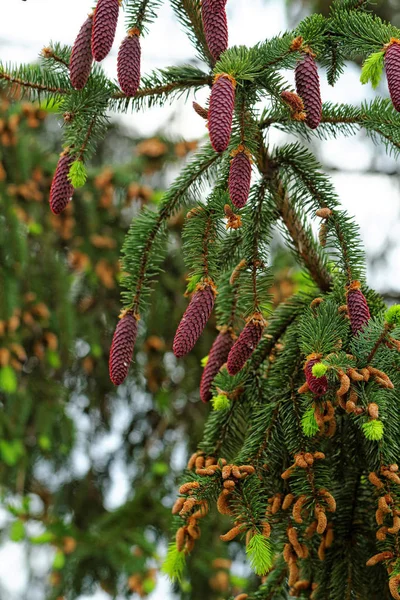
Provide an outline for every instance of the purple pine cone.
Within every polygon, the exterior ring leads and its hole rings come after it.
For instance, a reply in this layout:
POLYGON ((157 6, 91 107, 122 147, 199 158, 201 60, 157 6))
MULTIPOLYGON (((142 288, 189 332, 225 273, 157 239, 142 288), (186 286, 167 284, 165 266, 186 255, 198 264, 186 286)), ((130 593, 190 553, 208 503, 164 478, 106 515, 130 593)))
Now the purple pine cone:
POLYGON ((72 50, 70 61, 70 78, 72 86, 76 89, 79 90, 84 88, 90 75, 93 58, 91 47, 91 42, 93 22, 93 15, 89 15, 85 22, 84 22, 74 43, 72 50))
POLYGON ((229 353, 227 364, 227 368, 230 375, 235 375, 242 369, 247 361, 253 353, 261 339, 264 328, 264 320, 257 315, 257 316, 248 322, 242 331, 239 337, 233 346, 229 353))
POLYGON ((322 117, 322 104, 318 71, 316 63, 313 57, 308 54, 297 64, 295 72, 296 89, 298 94, 303 101, 306 114, 306 124, 312 129, 317 128, 321 121, 322 117))
POLYGON ((119 0, 98 0, 94 15, 92 37, 92 52, 94 59, 98 62, 102 61, 109 53, 112 47, 114 41, 118 19, 119 11, 119 0))
POLYGON ((215 300, 215 293, 210 284, 205 286, 194 293, 188 306, 183 316, 176 332, 173 344, 173 351, 176 357, 182 357, 191 351, 202 333, 205 327, 213 309, 215 300))
POLYGON ((50 192, 50 207, 53 213, 57 215, 61 213, 72 199, 74 188, 68 177, 71 166, 73 162, 73 157, 68 154, 63 154, 59 159, 52 182, 50 192))
POLYGON ((220 333, 215 340, 210 351, 207 364, 204 369, 201 380, 200 389, 200 395, 201 399, 204 403, 209 402, 212 396, 211 389, 212 382, 218 373, 220 369, 226 362, 234 341, 230 331, 225 331, 227 332, 220 333))
POLYGON ((137 334, 138 324, 137 318, 128 312, 119 321, 114 334, 109 359, 109 372, 111 381, 117 386, 122 384, 127 377, 132 359, 137 334))
MULTIPOLYGON (((202 16, 204 32, 206 39, 207 45, 211 54, 215 61, 219 60, 220 56, 228 47, 228 28, 225 7, 220 10, 215 10, 213 0, 202 0, 201 9, 202 7, 202 16)), ((217 4, 221 4, 220 0, 217 4)))
POLYGON ((361 290, 359 281, 354 281, 349 287, 347 294, 347 301, 348 313, 353 334, 354 336, 363 329, 371 317, 366 299, 361 290))
POLYGON ((396 110, 400 112, 400 44, 397 42, 393 42, 387 49, 385 55, 385 66, 389 90, 393 105, 396 110))
POLYGON ((230 76, 224 74, 217 76, 212 88, 209 109, 209 120, 208 124, 211 143, 215 151, 220 153, 226 150, 230 142, 232 124, 235 101, 235 82, 230 76))
POLYGON ((248 199, 250 189, 252 170, 251 160, 248 153, 241 149, 233 158, 231 162, 230 169, 228 186, 231 200, 234 206, 240 209, 244 207, 248 199))
POLYGON ((141 49, 139 35, 139 31, 135 29, 129 32, 127 37, 123 41, 120 47, 117 61, 118 79, 121 89, 126 95, 131 97, 136 95, 140 83, 141 65, 141 49))

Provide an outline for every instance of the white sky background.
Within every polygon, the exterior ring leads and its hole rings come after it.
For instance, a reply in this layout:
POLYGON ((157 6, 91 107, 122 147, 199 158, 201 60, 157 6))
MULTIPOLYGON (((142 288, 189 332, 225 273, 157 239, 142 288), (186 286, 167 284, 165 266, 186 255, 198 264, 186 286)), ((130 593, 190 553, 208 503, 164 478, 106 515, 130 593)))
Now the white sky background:
MULTIPOLYGON (((317 151, 324 164, 341 171, 332 176, 344 207, 355 214, 370 257, 376 255, 385 247, 389 247, 387 267, 368 272, 369 284, 381 290, 400 290, 400 192, 398 175, 393 176, 358 173, 371 167, 371 145, 361 136, 357 138, 333 140, 320 145, 317 151)), ((55 40, 68 44, 73 43, 82 22, 94 4, 94 0, 0 0, 1 17, 0 24, 0 60, 18 63, 35 60, 42 47, 55 40)), ((252 45, 285 29, 284 0, 228 0, 228 9, 230 44, 252 45)), ((143 73, 153 69, 186 62, 194 56, 191 44, 174 18, 168 3, 164 3, 156 23, 151 26, 151 32, 142 42, 143 73)), ((166 107, 124 116, 123 122, 141 134, 150 135, 161 129, 191 139, 201 137, 205 134, 204 122, 192 112, 191 99, 186 103, 182 100, 166 107)), ((0 596, 12 600, 36 600, 26 589, 26 567, 24 572, 24 551, 21 544, 7 543, 0 551, 0 596)), ((323 81, 323 96, 326 101, 352 102, 358 104, 364 99, 373 97, 372 89, 359 83, 359 71, 354 65, 350 65, 334 90, 323 81)), ((115 474, 114 486, 110 492, 110 505, 115 506, 124 501, 128 491, 122 467, 115 474)), ((112 54, 103 63, 110 76, 116 77, 116 59, 119 42, 124 38, 124 23, 121 17, 112 54)), ((49 558, 46 552, 36 552, 36 574, 46 573, 49 558)), ((169 596, 167 582, 162 580, 150 600, 167 600, 169 596)), ((398 165, 391 159, 379 160, 373 166, 388 172, 399 171, 398 165)), ((118 447, 120 435, 117 426, 107 443, 110 449, 118 447)), ((201 103, 205 101, 208 93, 206 89, 195 98, 201 103)), ((102 600, 110 597, 100 592, 90 600, 102 600)), ((387 94, 386 85, 383 81, 379 93, 387 94)))

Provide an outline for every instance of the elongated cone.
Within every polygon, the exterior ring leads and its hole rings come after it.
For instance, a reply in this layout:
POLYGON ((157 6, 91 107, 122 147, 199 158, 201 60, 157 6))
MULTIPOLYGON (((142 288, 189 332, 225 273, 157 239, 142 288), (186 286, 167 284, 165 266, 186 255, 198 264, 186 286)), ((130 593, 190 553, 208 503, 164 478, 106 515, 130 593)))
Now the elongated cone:
POLYGON ((228 186, 231 200, 235 207, 240 208, 244 207, 249 197, 252 169, 250 155, 243 148, 235 154, 231 162, 230 169, 228 186))
POLYGON ((306 114, 306 124, 312 129, 317 128, 321 121, 322 117, 322 104, 318 71, 316 63, 313 57, 308 54, 296 65, 295 77, 297 93, 303 101, 306 114))
POLYGON ((209 129, 211 144, 216 152, 221 152, 225 151, 229 144, 231 133, 235 99, 235 89, 236 83, 234 79, 228 75, 221 74, 216 76, 211 92, 209 110, 209 129))
POLYGON ((226 13, 224 8, 221 10, 214 10, 212 0, 202 0, 201 8, 204 32, 208 48, 215 61, 219 60, 220 56, 228 47, 228 29, 226 13))
POLYGON ((52 182, 50 192, 50 207, 53 213, 57 215, 61 213, 65 209, 72 198, 74 189, 73 186, 68 178, 69 171, 73 161, 73 157, 67 153, 60 156, 52 182))
POLYGON ((137 335, 138 323, 137 318, 128 312, 118 322, 113 338, 109 359, 109 372, 111 381, 116 385, 121 385, 127 377, 132 359, 133 355, 134 347, 137 335))
POLYGON ((93 15, 89 15, 85 22, 84 22, 74 43, 72 50, 69 67, 70 69, 70 78, 72 86, 76 89, 79 90, 84 88, 90 75, 93 59, 91 46, 91 42, 93 22, 93 15))
POLYGON ((258 314, 253 316, 253 318, 249 320, 228 355, 227 368, 230 375, 235 375, 242 369, 247 361, 253 353, 261 339, 265 324, 264 319, 258 314))
POLYGON ((212 398, 211 388, 212 382, 222 366, 224 365, 227 360, 229 353, 234 341, 230 331, 229 331, 219 333, 212 346, 209 355, 208 360, 202 375, 200 387, 200 396, 202 401, 206 403, 212 398))
POLYGON ((211 8, 214 12, 219 12, 225 9, 227 1, 228 0, 210 0, 210 4, 211 8))
POLYGON ((318 378, 313 375, 312 370, 313 366, 317 363, 321 362, 319 358, 310 358, 306 363, 304 369, 307 383, 310 390, 316 397, 320 397, 326 393, 328 388, 328 381, 325 375, 318 378))
POLYGON ((368 322, 371 317, 367 302, 360 288, 361 286, 360 282, 354 281, 349 287, 347 291, 347 301, 348 313, 353 334, 354 335, 361 331, 368 322))
POLYGON ((393 41, 386 51, 385 56, 385 66, 389 90, 393 105, 396 110, 400 112, 400 41, 393 41))
POLYGON ((98 62, 102 61, 109 53, 112 47, 114 41, 118 19, 119 11, 119 0, 98 0, 94 15, 92 35, 92 52, 94 59, 98 62))
POLYGON ((131 97, 136 95, 140 83, 141 65, 141 49, 138 29, 133 29, 128 32, 127 36, 123 41, 120 47, 118 55, 117 63, 118 79, 121 89, 126 95, 131 97))
POLYGON ((176 357, 182 357, 191 351, 199 338, 205 327, 213 309, 215 300, 215 294, 211 285, 205 285, 194 293, 188 306, 183 316, 176 332, 173 344, 173 351, 176 357))

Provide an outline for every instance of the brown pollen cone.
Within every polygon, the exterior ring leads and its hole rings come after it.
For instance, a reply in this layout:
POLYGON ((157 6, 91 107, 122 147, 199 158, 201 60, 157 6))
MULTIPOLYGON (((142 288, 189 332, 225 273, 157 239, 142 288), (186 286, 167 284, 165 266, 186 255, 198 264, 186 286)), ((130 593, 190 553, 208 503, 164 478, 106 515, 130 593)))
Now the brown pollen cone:
POLYGON ((316 129, 320 123, 322 118, 322 104, 320 88, 320 82, 318 72, 317 65, 314 59, 310 54, 306 54, 304 58, 297 64, 295 71, 296 90, 303 102, 306 113, 306 124, 312 129, 316 129))
POLYGON ((132 29, 128 34, 121 44, 118 54, 117 65, 118 80, 122 91, 128 96, 131 97, 135 96, 140 85, 141 63, 141 48, 139 35, 139 31, 136 29, 132 29))
POLYGON ((385 55, 385 67, 389 90, 394 109, 400 112, 400 40, 392 39, 390 44, 387 49, 385 55))
POLYGON ((134 347, 137 335, 138 321, 136 317, 130 313, 126 313, 119 321, 114 333, 109 359, 109 372, 111 381, 117 386, 122 384, 126 378, 128 374, 133 355, 134 347))
POLYGON ((240 146, 233 156, 230 167, 228 186, 231 200, 234 206, 239 209, 244 207, 248 200, 250 189, 252 170, 251 158, 243 146, 240 146))
POLYGON ((231 348, 234 342, 231 332, 229 330, 224 332, 220 332, 213 344, 210 351, 207 364, 204 369, 201 380, 200 389, 200 396, 202 401, 206 403, 211 400, 212 395, 211 391, 211 387, 213 380, 227 360, 231 348))
POLYGON ((266 323, 261 314, 257 313, 251 317, 242 331, 239 337, 228 354, 227 368, 230 375, 235 375, 242 369, 247 361, 253 353, 261 339, 264 328, 266 323))
POLYGON ((193 295, 189 304, 183 316, 176 332, 173 344, 173 351, 176 357, 181 357, 189 353, 197 342, 205 327, 213 309, 215 301, 215 292, 213 286, 209 284, 202 284, 193 295))
POLYGON ((216 76, 211 93, 209 111, 209 121, 208 123, 211 143, 215 151, 220 153, 226 150, 230 142, 232 124, 235 101, 235 89, 236 83, 234 79, 226 74, 221 74, 216 76))
POLYGON ((90 75, 93 59, 91 47, 91 41, 93 22, 93 15, 89 15, 85 22, 83 24, 74 43, 72 50, 69 67, 71 84, 75 89, 79 90, 84 88, 90 75))
POLYGON ((360 289, 361 285, 359 281, 355 281, 348 287, 347 294, 347 303, 348 313, 353 334, 354 336, 363 329, 371 317, 367 302, 365 297, 360 289))
POLYGON ((114 41, 118 19, 119 11, 119 0, 98 0, 93 20, 92 41, 92 52, 94 59, 98 62, 102 61, 109 53, 112 47, 114 41))
POLYGON ((61 213, 65 209, 72 198, 74 188, 68 177, 70 168, 73 162, 73 157, 66 153, 60 156, 52 182, 50 192, 50 207, 53 213, 57 215, 61 213))
POLYGON ((220 10, 215 10, 213 7, 214 4, 212 0, 202 0, 201 6, 203 26, 207 44, 210 52, 215 61, 219 60, 220 56, 228 47, 228 28, 225 7, 220 10))
POLYGON ((321 362, 318 357, 312 358, 312 354, 307 361, 304 368, 307 383, 310 390, 316 397, 320 397, 326 393, 328 388, 328 381, 325 375, 318 378, 313 375, 312 370, 314 365, 321 362))
POLYGON ((205 120, 208 120, 208 111, 207 109, 203 107, 195 101, 193 101, 193 108, 197 114, 205 120))

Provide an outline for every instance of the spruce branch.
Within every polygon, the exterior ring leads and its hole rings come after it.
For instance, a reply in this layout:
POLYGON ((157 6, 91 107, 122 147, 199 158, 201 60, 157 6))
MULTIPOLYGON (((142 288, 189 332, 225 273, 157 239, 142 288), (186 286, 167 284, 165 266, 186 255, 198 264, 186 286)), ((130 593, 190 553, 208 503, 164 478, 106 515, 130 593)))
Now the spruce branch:
POLYGON ((200 0, 171 0, 172 7, 177 16, 179 21, 186 31, 190 40, 197 50, 201 59, 212 67, 215 62, 208 48, 204 33, 201 12, 201 4, 200 0))
POLYGON ((162 4, 162 0, 127 0, 125 7, 126 19, 126 25, 128 32, 130 29, 137 28, 141 33, 148 31, 147 25, 151 24, 156 18, 157 14, 156 12, 162 4))

